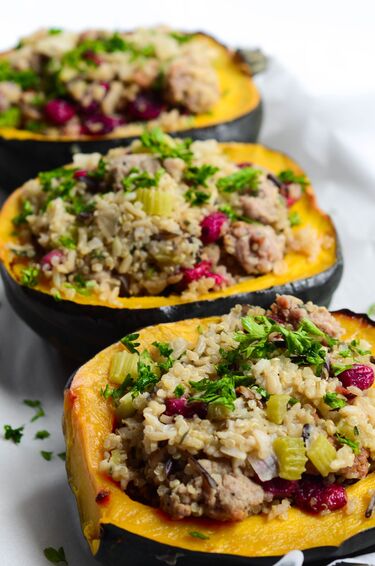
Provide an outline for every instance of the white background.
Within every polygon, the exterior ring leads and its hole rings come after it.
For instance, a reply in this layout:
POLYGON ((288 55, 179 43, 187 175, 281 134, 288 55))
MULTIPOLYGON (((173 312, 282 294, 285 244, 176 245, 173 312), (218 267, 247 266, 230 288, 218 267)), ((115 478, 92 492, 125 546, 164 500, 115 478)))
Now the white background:
MULTIPOLYGON (((304 167, 314 184, 321 204, 334 218, 343 244, 346 265, 344 278, 332 304, 333 308, 349 307, 364 312, 375 299, 375 31, 375 2, 362 0, 246 0, 151 0, 88 2, 81 1, 1 0, 0 5, 0 50, 14 45, 20 36, 42 26, 78 29, 92 27, 131 28, 138 25, 165 23, 184 29, 203 29, 234 46, 260 47, 272 58, 269 70, 257 79, 265 104, 265 120, 261 135, 262 142, 291 154, 304 167)), ((0 290, 0 430, 5 422, 17 426, 26 423, 25 436, 18 447, 0 438, 0 566, 37 566, 47 564, 42 552, 45 546, 64 546, 70 566, 89 566, 95 563, 89 556, 79 530, 76 510, 66 483, 63 463, 55 456, 51 462, 44 461, 38 452, 43 449, 61 452, 64 448, 60 427, 62 390, 68 372, 54 352, 19 321, 8 306, 0 290), (32 424, 28 423, 33 411, 22 405, 23 398, 42 399, 48 416, 32 424), (51 438, 43 441, 33 440, 35 431, 42 428, 51 431, 51 438)))

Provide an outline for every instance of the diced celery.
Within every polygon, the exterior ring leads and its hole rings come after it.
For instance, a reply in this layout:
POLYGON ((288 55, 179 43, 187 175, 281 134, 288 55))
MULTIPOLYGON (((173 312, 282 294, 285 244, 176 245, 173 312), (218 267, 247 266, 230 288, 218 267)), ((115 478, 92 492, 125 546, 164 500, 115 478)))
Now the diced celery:
POLYGON ((119 385, 121 385, 129 373, 132 378, 136 378, 138 374, 138 365, 139 355, 135 353, 131 353, 127 351, 121 351, 123 352, 118 352, 113 355, 111 361, 109 376, 110 381, 119 385))
POLYGON ((322 476, 325 477, 330 473, 330 466, 332 462, 336 457, 336 451, 334 447, 328 440, 326 436, 322 434, 320 434, 313 440, 308 450, 307 451, 307 455, 309 459, 322 476))
POLYGON ((116 409, 116 417, 118 421, 125 419, 134 415, 136 411, 136 409, 134 405, 132 393, 128 392, 120 399, 118 407, 116 409))
POLYGON ((277 457, 279 466, 279 476, 284 479, 289 480, 299 480, 305 470, 305 466, 307 459, 305 453, 305 446, 302 438, 296 438, 286 436, 288 437, 280 437, 276 439, 273 444, 273 447, 277 457))
POLYGON ((225 406, 218 403, 210 403, 208 406, 207 413, 207 417, 210 421, 214 421, 223 420, 227 419, 230 413, 230 410, 226 407, 225 406))
POLYGON ((172 192, 153 188, 149 188, 145 189, 137 189, 137 200, 141 202, 145 211, 148 215, 171 216, 174 208, 174 196, 172 192))
POLYGON ((338 425, 337 427, 337 431, 340 435, 345 437, 353 441, 358 441, 359 431, 358 427, 354 427, 347 422, 346 421, 341 421, 338 425))
POLYGON ((286 394, 273 394, 269 399, 266 404, 266 412, 268 420, 276 424, 282 424, 282 423, 287 412, 287 408, 290 398, 290 396, 286 394))

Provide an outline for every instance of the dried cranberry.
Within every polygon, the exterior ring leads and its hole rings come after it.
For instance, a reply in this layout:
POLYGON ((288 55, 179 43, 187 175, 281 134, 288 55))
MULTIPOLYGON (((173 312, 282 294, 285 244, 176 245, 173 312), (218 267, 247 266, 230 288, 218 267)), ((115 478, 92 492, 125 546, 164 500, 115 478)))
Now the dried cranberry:
POLYGON ((192 418, 195 414, 201 418, 205 418, 207 414, 207 407, 205 403, 199 401, 188 403, 188 400, 184 397, 179 398, 169 398, 165 400, 166 409, 165 414, 168 416, 181 415, 187 418, 192 418))
POLYGON ((73 105, 66 101, 61 99, 54 99, 49 101, 46 105, 44 109, 47 119, 57 125, 63 125, 75 116, 75 109, 73 105))
POLYGON ((289 498, 293 496, 299 486, 297 481, 286 480, 278 477, 271 480, 263 482, 261 484, 265 492, 272 494, 276 498, 289 498))
POLYGON ((95 499, 96 503, 101 504, 106 504, 109 502, 110 498, 110 491, 106 489, 103 489, 98 492, 95 499))
POLYGON ((93 63, 94 65, 99 66, 102 62, 103 60, 98 54, 91 50, 88 50, 84 52, 83 57, 84 59, 93 63))
POLYGON ((88 173, 87 170, 76 170, 73 176, 76 179, 81 179, 86 177, 88 173))
POLYGON ((207 261, 202 261, 198 263, 192 268, 187 268, 183 269, 183 278, 185 283, 188 284, 192 282, 200 279, 204 277, 209 277, 211 273, 211 263, 207 261))
POLYGON ((100 84, 105 90, 106 92, 108 91, 110 87, 110 83, 106 81, 101 81, 100 84))
POLYGON ((89 135, 103 135, 107 134, 111 132, 124 121, 116 117, 107 116, 103 114, 94 114, 90 115, 83 120, 82 133, 89 135))
POLYGON ((80 113, 85 115, 86 116, 96 116, 100 114, 100 104, 96 101, 92 100, 89 104, 85 105, 81 105, 79 108, 80 113))
POLYGON ((295 493, 295 503, 297 507, 304 510, 315 514, 326 510, 333 511, 337 510, 345 506, 347 502, 347 496, 345 488, 341 485, 335 484, 324 485, 321 480, 310 478, 304 478, 297 483, 299 483, 297 491, 295 493))
POLYGON ((43 256, 40 262, 41 266, 43 267, 45 266, 52 267, 52 262, 56 257, 60 260, 64 257, 64 253, 62 251, 58 249, 54 249, 46 254, 47 255, 43 256))
POLYGON ((372 368, 368 366, 361 364, 354 364, 352 368, 345 370, 338 375, 338 378, 346 389, 348 386, 354 386, 362 390, 368 389, 373 385, 374 381, 374 372, 372 368))
POLYGON ((150 120, 155 119, 160 115, 164 107, 163 103, 159 96, 153 92, 142 92, 138 94, 134 100, 129 103, 126 109, 128 116, 133 120, 142 121, 146 121, 150 120))
POLYGON ((208 277, 212 278, 215 280, 215 284, 216 286, 220 286, 226 283, 226 279, 221 275, 217 273, 212 273, 212 272, 208 274, 208 277))
POLYGON ((250 162, 242 162, 237 164, 238 168, 244 168, 251 167, 254 165, 250 162))
POLYGON ((228 219, 227 215, 222 212, 214 212, 205 217, 201 222, 201 238, 202 242, 206 245, 215 242, 219 239, 221 235, 221 231, 224 224, 228 219))

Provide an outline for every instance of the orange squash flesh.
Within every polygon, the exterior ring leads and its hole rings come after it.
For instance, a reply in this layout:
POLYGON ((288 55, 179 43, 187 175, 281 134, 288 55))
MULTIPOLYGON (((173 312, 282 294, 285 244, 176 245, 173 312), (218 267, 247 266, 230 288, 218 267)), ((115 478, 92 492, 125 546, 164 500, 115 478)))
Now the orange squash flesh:
MULTIPOLYGON (((112 407, 100 394, 100 389, 107 383, 110 359, 113 353, 123 348, 120 344, 116 344, 103 351, 79 369, 65 393, 64 410, 64 423, 67 451, 67 467, 70 484, 76 497, 80 513, 83 532, 93 554, 97 554, 101 546, 101 529, 108 525, 113 525, 125 532, 137 535, 160 545, 202 553, 214 560, 214 555, 229 555, 235 557, 256 557, 279 556, 293 549, 310 549, 314 547, 339 546, 346 540, 361 532, 375 527, 375 516, 365 519, 365 513, 370 497, 370 490, 375 490, 375 474, 371 473, 368 477, 348 487, 347 491, 349 500, 353 502, 353 510, 350 514, 342 510, 323 516, 309 515, 295 508, 289 511, 288 519, 284 521, 278 519, 268 520, 262 516, 252 516, 239 523, 219 523, 211 520, 193 519, 173 521, 158 510, 131 500, 110 478, 99 472, 98 466, 103 456, 103 441, 112 430, 114 420, 112 407), (107 504, 96 504, 95 499, 100 490, 108 490, 110 495, 107 504), (208 540, 195 539, 188 535, 189 531, 199 531, 209 536, 208 540)), ((197 327, 218 319, 210 318, 188 320, 146 328, 140 332, 141 348, 147 348, 154 340, 167 341, 179 335, 194 344, 198 337, 197 327)), ((345 338, 364 338, 370 343, 375 355, 375 325, 364 315, 356 315, 347 311, 340 311, 334 314, 346 330, 345 338)))

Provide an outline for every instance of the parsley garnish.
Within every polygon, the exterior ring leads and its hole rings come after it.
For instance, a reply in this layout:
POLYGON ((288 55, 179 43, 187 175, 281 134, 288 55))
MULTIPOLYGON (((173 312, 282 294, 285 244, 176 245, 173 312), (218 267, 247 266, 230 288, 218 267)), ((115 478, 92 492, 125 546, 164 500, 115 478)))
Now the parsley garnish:
POLYGON ((347 370, 352 368, 354 366, 351 364, 346 365, 338 364, 331 364, 331 371, 335 377, 336 376, 340 375, 343 372, 347 370))
POLYGON ((289 213, 289 218, 290 226, 292 227, 297 226, 301 224, 301 219, 299 213, 295 211, 293 211, 289 213))
POLYGON ((62 246, 70 250, 72 250, 76 249, 77 246, 74 240, 69 236, 64 236, 64 235, 60 237, 58 241, 62 246))
POLYGON ((236 376, 232 375, 227 375, 215 380, 205 378, 199 381, 190 381, 190 384, 193 390, 203 393, 199 396, 191 397, 188 402, 200 401, 209 404, 219 404, 231 410, 234 410, 234 403, 236 396, 235 388, 238 383, 236 383, 236 376))
POLYGON ((62 453, 58 453, 57 456, 63 461, 67 460, 66 459, 66 452, 60 452, 62 453))
POLYGON ((193 154, 190 148, 193 141, 189 138, 179 141, 174 140, 168 136, 164 134, 160 128, 156 128, 145 132, 140 136, 140 140, 144 148, 149 150, 152 153, 158 154, 163 159, 170 157, 179 158, 187 162, 191 161, 193 154))
POLYGON ((220 168, 207 164, 203 164, 202 166, 191 166, 185 171, 184 175, 184 179, 189 185, 207 187, 207 180, 215 174, 220 168))
POLYGON ((170 37, 171 37, 176 40, 179 44, 184 44, 192 40, 194 36, 193 34, 188 34, 182 33, 175 31, 169 33, 170 37))
POLYGON ((208 540, 210 537, 199 531, 189 531, 188 533, 191 537, 196 538, 203 540, 208 540))
POLYGON ((106 174, 107 170, 107 165, 104 159, 101 157, 95 170, 89 171, 88 176, 93 179, 99 180, 103 180, 106 174))
POLYGON ((53 452, 49 451, 41 451, 40 453, 43 458, 47 461, 51 461, 51 460, 53 456, 53 452))
POLYGON ((65 283, 64 286, 68 288, 72 288, 76 290, 77 293, 83 296, 87 296, 91 295, 92 291, 95 286, 95 281, 89 280, 87 282, 81 274, 77 274, 74 278, 72 283, 65 283))
POLYGON ((51 28, 48 30, 48 34, 51 35, 57 35, 62 33, 62 29, 58 28, 51 28))
POLYGON ((22 402, 27 406, 35 409, 35 413, 31 420, 32 423, 41 417, 45 416, 45 413, 41 403, 39 400, 32 400, 26 399, 22 402))
POLYGON ((227 215, 230 221, 233 221, 240 220, 247 223, 252 224, 259 224, 259 222, 254 220, 250 218, 239 214, 235 212, 235 210, 228 204, 224 204, 220 206, 219 205, 219 210, 227 215))
POLYGON ((177 398, 181 398, 184 394, 185 390, 183 386, 180 384, 178 385, 177 385, 174 391, 174 396, 177 398))
POLYGON ((372 303, 368 309, 367 313, 370 318, 375 318, 375 303, 373 303, 373 305, 372 303))
POLYGON ((251 385, 251 389, 254 389, 264 400, 268 400, 270 397, 270 395, 265 388, 262 387, 257 385, 253 385, 252 387, 251 385))
POLYGON ((50 437, 50 433, 46 430, 40 430, 36 432, 34 438, 36 439, 40 439, 42 440, 47 438, 50 437))
POLYGON ((342 357, 346 358, 348 357, 363 356, 371 354, 371 351, 362 349, 359 346, 359 341, 358 339, 354 339, 349 343, 347 348, 344 350, 339 351, 339 356, 342 357))
POLYGON ((111 398, 115 401, 118 401, 126 393, 129 388, 133 383, 132 377, 128 374, 121 385, 117 388, 113 388, 108 384, 106 384, 105 389, 101 388, 100 392, 103 397, 107 400, 111 398))
POLYGON ((33 266, 29 266, 31 267, 26 267, 21 270, 20 281, 21 285, 23 285, 29 287, 33 287, 37 285, 39 277, 40 271, 39 267, 33 266))
POLYGON ((186 201, 189 202, 193 206, 200 206, 207 203, 210 198, 210 194, 203 192, 205 191, 197 190, 196 188, 192 187, 185 192, 184 196, 186 201))
POLYGON ((134 191, 139 188, 148 188, 158 186, 160 178, 164 174, 165 170, 161 168, 156 173, 154 176, 146 171, 142 171, 138 168, 132 168, 127 175, 122 181, 122 184, 126 192, 130 192, 134 191))
POLYGON ((295 174, 292 170, 288 169, 288 170, 281 171, 278 175, 279 180, 283 183, 288 184, 290 184, 295 183, 300 185, 302 189, 305 189, 306 187, 309 183, 309 181, 306 176, 302 174, 300 175, 295 174))
POLYGON ((21 117, 21 113, 19 108, 15 107, 11 107, 0 113, 0 128, 15 128, 19 125, 21 117))
POLYGON ((160 354, 164 359, 164 360, 158 362, 158 366, 163 373, 166 373, 172 366, 174 362, 173 358, 171 356, 173 350, 168 343, 160 342, 153 342, 153 346, 154 346, 158 349, 160 354))
POLYGON ((18 428, 13 428, 9 425, 8 424, 4 425, 4 437, 6 440, 10 440, 14 442, 12 443, 19 444, 21 441, 21 439, 23 435, 24 426, 22 426, 18 428))
POLYGON ((63 563, 68 564, 63 547, 56 549, 52 547, 48 547, 43 550, 45 558, 48 560, 52 563, 58 564, 59 563, 63 563))
POLYGON ((140 356, 138 364, 138 377, 132 387, 132 392, 133 396, 137 396, 138 394, 143 393, 152 389, 160 379, 160 376, 153 372, 154 364, 151 358, 149 353, 147 351, 143 351, 140 356))
POLYGON ((360 447, 359 442, 353 441, 344 436, 339 434, 340 433, 336 433, 335 436, 338 442, 343 445, 347 445, 353 450, 354 454, 358 455, 360 451, 360 447))
POLYGON ((258 191, 259 183, 260 170, 256 169, 252 167, 245 167, 228 176, 220 178, 217 183, 217 186, 220 191, 228 193, 236 192, 240 192, 247 190, 255 193, 258 191))
POLYGON ((337 394, 333 392, 330 392, 325 395, 323 399, 326 404, 332 409, 335 410, 343 408, 347 403, 347 401, 341 398, 339 398, 337 394))
POLYGON ((134 334, 129 334, 122 338, 120 341, 131 353, 136 353, 140 343, 135 341, 139 338, 139 333, 132 333, 134 334))
POLYGON ((21 209, 18 215, 17 215, 12 219, 12 223, 16 226, 18 226, 25 223, 28 216, 32 214, 33 214, 33 209, 30 201, 26 199, 26 200, 23 201, 21 205, 21 209))
POLYGON ((37 74, 33 71, 29 69, 25 70, 17 70, 12 68, 7 60, 0 61, 0 82, 7 81, 16 83, 24 90, 35 88, 39 85, 40 80, 37 74))

